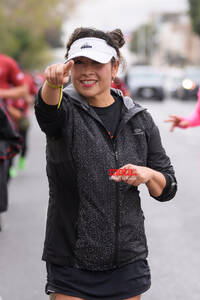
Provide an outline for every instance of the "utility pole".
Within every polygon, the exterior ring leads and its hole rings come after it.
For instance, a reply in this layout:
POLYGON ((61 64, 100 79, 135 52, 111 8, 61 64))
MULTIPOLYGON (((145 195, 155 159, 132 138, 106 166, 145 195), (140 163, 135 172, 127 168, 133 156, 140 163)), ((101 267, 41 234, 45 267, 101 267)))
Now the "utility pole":
POLYGON ((139 53, 137 53, 139 58, 141 59, 139 60, 145 61, 146 59, 146 39, 145 26, 141 26, 139 30, 138 37, 138 47, 137 52, 139 53))

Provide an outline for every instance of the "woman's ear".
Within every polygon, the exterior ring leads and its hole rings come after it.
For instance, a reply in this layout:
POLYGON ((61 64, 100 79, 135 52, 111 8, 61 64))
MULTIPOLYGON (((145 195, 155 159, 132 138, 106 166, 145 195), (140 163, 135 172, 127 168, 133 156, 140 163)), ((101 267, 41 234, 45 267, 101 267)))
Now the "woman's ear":
POLYGON ((119 60, 115 60, 115 61, 112 65, 112 78, 115 78, 117 74, 119 67, 119 60))

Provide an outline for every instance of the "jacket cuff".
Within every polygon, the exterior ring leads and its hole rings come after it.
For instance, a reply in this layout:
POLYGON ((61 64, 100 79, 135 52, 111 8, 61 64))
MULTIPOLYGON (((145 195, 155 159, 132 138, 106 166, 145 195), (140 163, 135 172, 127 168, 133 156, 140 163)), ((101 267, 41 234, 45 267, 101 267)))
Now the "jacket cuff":
POLYGON ((46 111, 57 111, 57 105, 48 105, 48 104, 43 101, 45 100, 43 100, 41 95, 42 87, 41 87, 38 92, 37 101, 36 99, 37 103, 36 104, 40 107, 46 111))
POLYGON ((160 196, 156 197, 150 194, 154 199, 161 202, 168 201, 172 199, 176 193, 177 189, 177 183, 175 179, 172 175, 166 173, 162 173, 166 180, 166 185, 162 192, 162 194, 160 196))

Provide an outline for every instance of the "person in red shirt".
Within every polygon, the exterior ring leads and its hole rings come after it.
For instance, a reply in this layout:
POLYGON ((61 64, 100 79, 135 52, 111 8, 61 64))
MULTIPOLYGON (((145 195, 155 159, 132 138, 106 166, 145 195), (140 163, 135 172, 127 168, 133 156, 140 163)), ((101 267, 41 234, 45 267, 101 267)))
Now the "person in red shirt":
POLYGON ((121 90, 124 96, 130 96, 130 94, 128 88, 124 82, 123 81, 123 80, 118 77, 115 77, 113 81, 112 82, 111 87, 117 89, 121 90))
MULTIPOLYGON (((28 95, 26 99, 22 98, 14 99, 9 97, 6 101, 8 109, 14 120, 18 129, 20 136, 21 134, 22 140, 22 146, 20 154, 18 166, 20 170, 24 169, 26 165, 27 141, 28 130, 30 125, 29 118, 29 110, 30 106, 34 103, 35 96, 37 93, 37 88, 33 78, 31 74, 27 73, 24 73, 24 78, 26 83, 28 87, 28 95)), ((15 170, 14 173, 16 173, 15 170)))
POLYGON ((2 229, 2 221, 1 214, 7 211, 8 205, 8 181, 9 165, 10 159, 14 157, 18 152, 19 154, 21 143, 21 138, 17 132, 16 129, 15 125, 7 109, 5 102, 0 98, 0 232, 2 229))
POLYGON ((6 55, 0 53, 0 98, 2 98, 6 104, 9 112, 13 118, 13 112, 12 107, 8 105, 9 99, 17 99, 22 98, 26 101, 28 101, 28 87, 26 83, 24 74, 19 67, 16 61, 12 58, 6 55))
POLYGON ((16 99, 21 97, 26 99, 28 95, 28 88, 26 83, 25 82, 24 74, 20 69, 18 65, 15 60, 10 57, 3 54, 0 54, 0 97, 4 100, 8 98, 12 98, 16 99))

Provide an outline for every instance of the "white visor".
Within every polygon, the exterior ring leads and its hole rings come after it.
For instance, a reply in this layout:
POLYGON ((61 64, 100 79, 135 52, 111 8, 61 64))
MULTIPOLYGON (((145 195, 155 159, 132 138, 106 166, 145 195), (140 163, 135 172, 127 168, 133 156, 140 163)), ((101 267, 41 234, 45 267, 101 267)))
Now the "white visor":
POLYGON ((74 42, 71 46, 68 54, 68 58, 67 61, 77 57, 86 57, 96 61, 103 64, 107 63, 113 58, 111 57, 117 58, 117 53, 115 49, 109 45, 107 43, 104 39, 97 38, 91 37, 87 37, 85 38, 79 39, 74 42))

